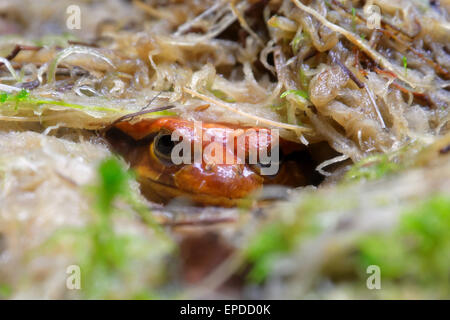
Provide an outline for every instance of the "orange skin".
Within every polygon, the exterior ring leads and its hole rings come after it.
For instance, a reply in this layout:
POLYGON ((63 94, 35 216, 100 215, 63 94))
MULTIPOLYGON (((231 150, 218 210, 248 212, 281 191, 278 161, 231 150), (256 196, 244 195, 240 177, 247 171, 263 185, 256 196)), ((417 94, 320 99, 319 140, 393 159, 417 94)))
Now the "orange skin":
MULTIPOLYGON (((278 173, 274 176, 261 176, 255 166, 247 165, 246 159, 238 160, 238 156, 243 154, 247 158, 252 147, 256 149, 263 148, 269 150, 272 139, 270 130, 262 128, 250 128, 218 123, 202 123, 202 136, 207 135, 211 139, 204 139, 200 142, 201 136, 194 131, 194 122, 172 117, 165 117, 156 119, 145 120, 132 124, 128 122, 121 122, 114 126, 136 141, 146 141, 156 134, 163 132, 169 134, 176 130, 191 144, 192 150, 196 150, 193 144, 197 143, 203 150, 215 146, 223 149, 223 155, 227 154, 233 161, 227 164, 222 161, 218 163, 214 159, 206 161, 204 156, 201 162, 184 163, 177 165, 166 159, 161 159, 155 151, 155 139, 152 139, 128 152, 124 156, 137 173, 145 194, 151 199, 158 202, 165 202, 176 197, 186 197, 197 205, 208 205, 231 206, 236 205, 239 200, 251 194, 259 189, 266 183, 296 186, 306 184, 305 178, 300 167, 291 163, 287 166, 281 163, 278 173), (259 139, 245 139, 245 146, 238 146, 237 135, 249 133, 249 130, 267 133, 268 137, 266 143, 259 145, 259 139), (230 139, 234 139, 234 147, 231 151, 227 143, 230 139), (225 134, 227 129, 237 133, 233 136, 225 134)), ((280 149, 291 151, 295 149, 296 144, 280 139, 280 149)))

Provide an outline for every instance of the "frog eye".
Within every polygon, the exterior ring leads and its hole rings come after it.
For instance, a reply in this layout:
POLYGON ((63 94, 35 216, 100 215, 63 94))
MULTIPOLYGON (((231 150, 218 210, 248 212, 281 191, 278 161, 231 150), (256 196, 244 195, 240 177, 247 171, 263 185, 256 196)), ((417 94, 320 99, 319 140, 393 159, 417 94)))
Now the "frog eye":
MULTIPOLYGON (((266 164, 259 162, 255 164, 251 164, 250 167, 254 172, 260 175, 262 174, 261 170, 265 168, 268 168, 272 166, 272 162, 271 164, 270 162, 266 164)), ((285 157, 282 151, 280 149, 279 154, 279 159, 276 164, 279 166, 284 162, 284 159, 285 157)), ((272 176, 266 176, 269 178, 272 176)))
POLYGON ((155 155, 161 160, 171 162, 171 153, 176 143, 176 142, 172 140, 171 134, 168 132, 160 132, 155 138, 153 144, 153 150, 155 155))
POLYGON ((256 164, 254 164, 250 165, 250 167, 253 171, 259 175, 261 175, 261 169, 266 168, 268 168, 272 165, 270 163, 266 164, 258 163, 256 164))

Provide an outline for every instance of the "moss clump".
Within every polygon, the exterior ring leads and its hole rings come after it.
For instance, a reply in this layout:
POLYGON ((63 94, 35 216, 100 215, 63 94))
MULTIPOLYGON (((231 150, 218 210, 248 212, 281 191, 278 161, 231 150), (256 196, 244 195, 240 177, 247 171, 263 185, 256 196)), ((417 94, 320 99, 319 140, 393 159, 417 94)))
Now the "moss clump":
POLYGON ((154 289, 161 284, 164 274, 164 257, 171 253, 174 247, 173 243, 163 230, 154 223, 150 212, 130 187, 130 181, 134 178, 132 174, 126 170, 123 164, 115 158, 108 158, 101 163, 98 169, 98 184, 88 188, 89 193, 93 196, 94 204, 90 210, 91 220, 86 226, 80 228, 60 229, 47 243, 45 248, 49 250, 62 245, 70 247, 67 251, 74 253, 74 263, 80 265, 81 275, 81 297, 88 299, 111 299, 135 297, 141 299, 147 299, 156 297, 154 289), (139 214, 151 229, 148 235, 118 232, 114 219, 120 215, 133 219, 130 211, 139 214))
POLYGON ((259 283, 265 280, 271 272, 273 262, 281 256, 286 255, 295 248, 303 238, 319 233, 320 228, 317 222, 315 214, 324 209, 324 203, 320 201, 317 197, 310 195, 296 207, 286 208, 285 215, 292 215, 291 218, 277 220, 269 222, 263 226, 261 230, 250 240, 249 244, 245 250, 245 256, 252 267, 248 275, 248 281, 259 283))
POLYGON ((268 226, 254 238, 248 247, 246 253, 248 260, 254 265, 247 278, 252 282, 258 283, 264 280, 270 272, 273 259, 276 259, 276 255, 288 251, 292 244, 290 240, 283 231, 283 227, 279 222, 268 226))
POLYGON ((402 168, 401 164, 396 162, 390 155, 386 154, 380 154, 378 155, 370 156, 353 165, 351 169, 347 172, 343 180, 345 182, 363 180, 375 180, 383 177, 389 174, 394 173, 398 171, 402 168))
POLYGON ((450 197, 446 195, 435 195, 415 208, 406 212, 402 216, 398 227, 389 234, 367 236, 360 243, 360 260, 363 266, 378 265, 381 269, 382 278, 391 281, 401 281, 412 282, 417 285, 433 287, 440 295, 448 297, 450 293, 450 197))
MULTIPOLYGON (((72 103, 61 100, 48 100, 33 96, 26 90, 24 89, 15 94, 12 94, 4 92, 0 93, 0 110, 7 110, 8 107, 13 107, 15 111, 23 109, 23 110, 31 108, 32 110, 37 111, 44 105, 52 105, 85 111, 104 112, 112 113, 120 115, 124 115, 124 110, 103 106, 82 105, 80 104, 72 103)), ((164 111, 151 112, 152 116, 168 116, 175 115, 174 112, 163 110, 164 111)))
POLYGON ((12 289, 9 285, 5 284, 0 284, 0 299, 6 299, 10 297, 12 293, 13 290, 12 289))

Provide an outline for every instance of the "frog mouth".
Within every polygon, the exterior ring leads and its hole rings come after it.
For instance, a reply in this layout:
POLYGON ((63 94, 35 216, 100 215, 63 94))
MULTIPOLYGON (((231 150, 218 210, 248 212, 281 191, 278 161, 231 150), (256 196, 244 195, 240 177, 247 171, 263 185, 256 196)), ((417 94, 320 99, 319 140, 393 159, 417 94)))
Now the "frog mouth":
POLYGON ((233 207, 238 205, 245 200, 241 198, 231 198, 223 196, 214 196, 203 193, 196 193, 183 190, 175 186, 167 184, 142 176, 138 178, 143 195, 148 199, 155 202, 164 204, 175 203, 177 202, 184 205, 203 206, 210 206, 233 207))

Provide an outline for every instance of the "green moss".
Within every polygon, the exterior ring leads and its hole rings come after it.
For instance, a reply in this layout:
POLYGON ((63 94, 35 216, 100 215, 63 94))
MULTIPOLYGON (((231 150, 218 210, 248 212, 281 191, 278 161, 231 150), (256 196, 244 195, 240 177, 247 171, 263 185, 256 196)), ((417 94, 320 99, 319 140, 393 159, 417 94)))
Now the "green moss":
POLYGON ((15 103, 16 101, 15 109, 17 110, 19 102, 27 100, 29 96, 29 92, 27 90, 23 89, 15 96, 15 103))
MULTIPOLYGON (((120 298, 147 298, 154 297, 153 291, 155 284, 150 281, 138 281, 138 287, 131 287, 128 281, 139 279, 142 265, 150 262, 148 257, 157 257, 162 253, 169 254, 174 248, 172 241, 161 228, 156 225, 151 214, 130 187, 130 181, 134 178, 132 173, 126 170, 124 164, 115 158, 107 158, 99 165, 98 172, 99 184, 89 187, 87 191, 93 196, 94 205, 91 210, 91 222, 83 228, 60 229, 46 244, 46 249, 50 250, 56 246, 66 245, 72 248, 75 255, 75 262, 80 265, 81 277, 82 297, 89 299, 120 298), (117 233, 112 219, 117 215, 129 215, 129 212, 118 208, 117 204, 119 200, 130 207, 144 219, 153 230, 150 239, 141 235, 117 233)), ((165 270, 161 269, 149 270, 149 276, 161 277, 165 270)), ((158 266, 157 262, 153 260, 154 266, 158 266)), ((129 218, 133 218, 132 214, 129 218)))
POLYGON ((295 54, 297 54, 299 49, 307 42, 310 42, 311 40, 309 35, 306 31, 302 31, 302 32, 298 34, 294 37, 290 43, 292 51, 295 54))
POLYGON ((264 280, 270 272, 272 261, 276 258, 276 254, 279 253, 286 252, 290 247, 289 238, 286 237, 283 231, 283 226, 279 223, 275 223, 268 226, 251 241, 247 249, 247 259, 253 264, 252 269, 248 275, 248 279, 253 282, 260 282, 264 280))
POLYGON ((0 97, 0 101, 2 104, 0 107, 4 108, 13 103, 16 110, 20 107, 29 105, 33 106, 50 105, 56 105, 71 108, 89 111, 101 111, 118 112, 119 110, 111 108, 106 107, 94 106, 88 106, 70 103, 63 101, 48 100, 36 98, 30 95, 30 93, 24 89, 16 94, 1 93, 0 97))
POLYGON ((402 215, 398 227, 389 234, 367 236, 360 242, 360 263, 365 267, 369 265, 379 265, 383 279, 391 281, 400 281, 413 282, 422 286, 433 286, 439 294, 448 297, 450 292, 450 195, 435 195, 416 207, 407 211, 402 215))
POLYGON ((408 65, 407 58, 408 57, 404 56, 403 55, 402 60, 405 73, 405 76, 407 76, 408 65))
POLYGON ((309 99, 309 96, 307 92, 303 90, 288 90, 284 92, 280 95, 280 98, 285 98, 287 95, 291 94, 295 94, 295 95, 303 98, 304 99, 309 99))
POLYGON ((113 201, 116 197, 125 195, 129 192, 128 187, 129 173, 122 169, 121 164, 114 158, 110 158, 103 161, 99 167, 100 184, 97 190, 97 203, 100 213, 107 214, 111 212, 113 208, 113 201))
MULTIPOLYGON (((4 93, 0 93, 0 110, 9 106, 14 105, 14 110, 24 109, 29 106, 38 108, 44 105, 53 105, 86 111, 107 112, 118 113, 123 114, 123 110, 108 107, 100 106, 93 106, 83 105, 71 103, 64 101, 59 101, 42 99, 33 97, 27 90, 22 90, 15 95, 2 92, 4 93)), ((175 115, 175 113, 166 110, 164 111, 153 112, 152 115, 157 116, 162 116, 175 115)))
POLYGON ((291 44, 292 53, 297 54, 300 47, 300 43, 303 39, 303 34, 301 33, 297 35, 293 38, 293 39, 290 44, 291 44))
POLYGON ((284 109, 285 109, 286 105, 283 103, 279 103, 281 104, 275 104, 270 106, 270 108, 274 111, 280 111, 284 109))
POLYGON ((356 10, 353 6, 351 10, 352 14, 352 28, 353 32, 356 32, 356 10))
MULTIPOLYGON (((116 211, 115 206, 116 200, 121 199, 135 208, 139 205, 139 213, 145 205, 139 204, 129 186, 129 181, 134 178, 131 173, 125 170, 123 164, 115 158, 108 158, 101 163, 98 170, 100 182, 92 189, 96 197, 96 209, 94 213, 97 219, 88 227, 89 241, 87 254, 84 256, 82 269, 86 275, 84 279, 84 295, 90 298, 103 297, 116 294, 108 289, 111 281, 124 280, 129 276, 130 269, 129 264, 135 259, 143 258, 157 243, 149 243, 143 238, 135 236, 117 234, 113 227, 111 216, 116 211)), ((156 235, 164 236, 163 240, 168 240, 159 228, 156 235)), ((142 288, 139 292, 145 292, 145 283, 142 288)), ((144 220, 148 220, 151 215, 147 215, 144 220)), ((156 228, 154 222, 151 226, 156 228)))
POLYGON ((43 36, 41 39, 34 41, 34 45, 39 46, 46 46, 51 47, 55 46, 62 47, 64 48, 68 46, 68 41, 72 40, 73 41, 78 41, 79 39, 71 33, 65 32, 61 34, 47 35, 43 36))
POLYGON ((216 89, 211 89, 211 91, 214 95, 216 97, 223 101, 231 103, 235 102, 235 100, 227 95, 226 93, 220 90, 216 89))
POLYGON ((379 155, 370 156, 353 165, 352 167, 346 174, 343 181, 346 182, 353 181, 357 181, 362 179, 369 180, 373 180, 378 179, 387 175, 395 172, 401 169, 402 167, 400 164, 394 161, 392 155, 384 154, 377 154, 379 155))
POLYGON ((5 299, 9 298, 12 294, 13 290, 12 289, 9 285, 5 284, 0 284, 0 299, 5 299))
POLYGON ((273 263, 280 257, 289 254, 300 242, 304 238, 318 233, 321 230, 315 218, 315 214, 324 209, 324 203, 320 201, 317 197, 311 195, 295 208, 288 209, 293 216, 291 219, 272 221, 267 224, 251 238, 245 251, 245 255, 251 267, 251 269, 248 275, 248 280, 251 282, 259 283, 265 280, 272 270, 273 263))
POLYGON ((267 22, 270 27, 277 28, 279 27, 279 16, 275 15, 271 17, 267 22))
POLYGON ((27 90, 23 89, 16 95, 16 99, 17 101, 21 101, 26 100, 29 96, 29 92, 27 90))
MULTIPOLYGON (((304 90, 308 90, 309 86, 309 82, 308 78, 305 73, 305 69, 304 71, 303 67, 300 67, 298 75, 299 75, 300 84, 304 90)), ((308 94, 305 95, 308 96, 308 94)))
POLYGON ((7 101, 9 96, 9 94, 5 92, 1 92, 3 93, 0 93, 0 103, 3 103, 7 101))
POLYGON ((0 103, 4 104, 8 102, 13 102, 15 106, 16 111, 18 107, 20 102, 27 101, 29 98, 29 93, 27 90, 23 89, 18 92, 19 93, 14 94, 10 94, 5 92, 0 93, 0 103))

